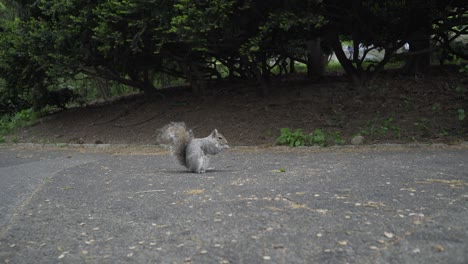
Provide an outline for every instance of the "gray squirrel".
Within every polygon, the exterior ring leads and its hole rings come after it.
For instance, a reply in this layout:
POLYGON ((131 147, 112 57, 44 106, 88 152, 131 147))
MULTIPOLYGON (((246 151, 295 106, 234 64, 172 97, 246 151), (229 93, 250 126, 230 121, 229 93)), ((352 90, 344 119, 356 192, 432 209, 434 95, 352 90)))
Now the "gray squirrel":
POLYGON ((200 173, 204 173, 208 169, 209 161, 209 155, 214 155, 224 150, 229 148, 227 141, 222 134, 215 129, 212 131, 210 135, 204 138, 195 138, 192 131, 187 128, 184 122, 171 122, 160 129, 157 140, 159 144, 171 146, 172 153, 180 164, 193 172, 200 173))

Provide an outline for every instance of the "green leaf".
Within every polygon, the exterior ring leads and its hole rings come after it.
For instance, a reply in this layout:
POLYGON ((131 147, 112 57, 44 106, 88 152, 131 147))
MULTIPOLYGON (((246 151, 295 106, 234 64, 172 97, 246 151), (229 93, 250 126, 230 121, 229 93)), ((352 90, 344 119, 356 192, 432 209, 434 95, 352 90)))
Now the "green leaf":
POLYGON ((458 109, 457 112, 458 118, 461 122, 462 121, 465 119, 465 110, 463 109, 458 109))

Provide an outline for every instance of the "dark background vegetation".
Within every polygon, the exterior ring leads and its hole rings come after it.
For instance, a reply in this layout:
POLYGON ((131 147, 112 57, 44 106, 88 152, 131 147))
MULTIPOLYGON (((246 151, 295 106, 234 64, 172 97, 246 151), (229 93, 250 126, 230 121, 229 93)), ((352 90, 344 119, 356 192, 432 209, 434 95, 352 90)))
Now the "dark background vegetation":
POLYGON ((41 116, 49 115, 47 120, 10 138, 13 142, 44 139, 71 142, 125 142, 152 143, 151 132, 165 122, 183 120, 203 133, 215 126, 224 128, 236 144, 252 144, 275 142, 280 128, 295 128, 282 130, 283 136, 293 140, 284 143, 293 145, 342 144, 355 135, 363 135, 371 140, 466 140, 467 80, 467 46, 468 18, 466 1, 358 1, 318 0, 300 1, 213 0, 201 1, 177 0, 68 1, 62 0, 2 0, 0 4, 0 91, 1 139, 41 116), (106 104, 92 104, 97 99, 106 99, 130 93, 138 94, 106 104), (80 120, 80 127, 88 128, 85 133, 74 126, 78 117, 89 118, 80 120), (71 106, 75 108, 49 116, 51 112, 71 106))

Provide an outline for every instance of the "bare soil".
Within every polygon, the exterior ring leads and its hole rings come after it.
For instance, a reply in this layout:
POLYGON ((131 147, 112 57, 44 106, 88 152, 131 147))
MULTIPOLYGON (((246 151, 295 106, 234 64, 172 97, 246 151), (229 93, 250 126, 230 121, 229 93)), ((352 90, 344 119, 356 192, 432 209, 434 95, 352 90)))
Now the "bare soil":
POLYGON ((299 76, 274 81, 271 95, 265 99, 256 96, 252 85, 244 83, 219 83, 210 88, 206 97, 194 97, 188 89, 180 88, 163 91, 165 96, 148 97, 140 94, 115 99, 111 101, 92 104, 85 107, 77 107, 53 113, 40 119, 35 125, 20 129, 10 136, 10 140, 21 142, 50 143, 67 143, 156 144, 157 129, 172 121, 184 121, 194 132, 197 137, 205 137, 215 128, 225 135, 231 145, 273 145, 280 134, 279 128, 303 129, 305 134, 320 129, 327 132, 338 132, 348 145, 352 137, 358 134, 364 135, 366 144, 379 143, 404 143, 411 142, 434 143, 456 143, 468 140, 468 118, 458 120, 457 109, 468 111, 467 77, 452 68, 433 67, 429 74, 423 77, 404 76, 394 72, 385 72, 367 91, 359 91, 353 88, 341 76, 329 76, 316 83, 309 82, 299 76))

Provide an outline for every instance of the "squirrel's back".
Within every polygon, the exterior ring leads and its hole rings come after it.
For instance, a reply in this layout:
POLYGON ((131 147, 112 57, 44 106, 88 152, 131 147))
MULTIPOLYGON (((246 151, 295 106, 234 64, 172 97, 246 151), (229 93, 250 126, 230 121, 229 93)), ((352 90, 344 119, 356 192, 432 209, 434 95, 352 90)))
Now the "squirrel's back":
POLYGON ((186 160, 186 147, 189 145, 193 138, 193 132, 187 128, 184 122, 171 122, 160 129, 157 140, 159 144, 171 146, 172 152, 175 157, 180 164, 187 167, 186 160))

